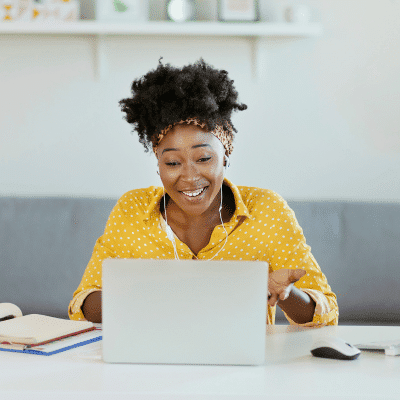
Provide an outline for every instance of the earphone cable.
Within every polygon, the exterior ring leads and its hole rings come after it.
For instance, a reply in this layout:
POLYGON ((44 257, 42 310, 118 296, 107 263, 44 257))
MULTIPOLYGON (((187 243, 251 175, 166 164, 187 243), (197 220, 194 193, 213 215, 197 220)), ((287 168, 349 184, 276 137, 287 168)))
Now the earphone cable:
MULTIPOLYGON (((177 250, 173 231, 172 230, 168 224, 167 219, 167 214, 164 187, 163 188, 163 194, 164 208, 166 227, 167 232, 167 236, 170 240, 172 243, 174 251, 174 256, 176 260, 180 260, 177 250)), ((214 259, 224 248, 227 243, 228 239, 228 233, 225 227, 222 217, 221 213, 223 201, 222 198, 222 186, 224 185, 221 185, 221 200, 219 210, 219 214, 221 223, 225 232, 226 237, 225 238, 225 242, 221 249, 211 258, 203 261, 209 261, 214 259)), ((197 258, 196 254, 195 257, 197 258)))
POLYGON ((180 260, 179 257, 176 247, 176 245, 173 231, 172 230, 168 224, 167 219, 167 212, 166 207, 165 192, 164 187, 163 185, 163 189, 164 209, 166 226, 167 236, 170 240, 172 243, 174 251, 174 256, 176 260, 180 260))
MULTIPOLYGON (((222 205, 222 186, 224 185, 221 185, 221 202, 219 210, 220 220, 222 224, 223 228, 225 232, 226 237, 225 238, 225 242, 221 249, 211 258, 207 260, 211 260, 213 259, 218 255, 220 251, 222 251, 226 244, 228 240, 228 233, 223 222, 221 213, 222 205)), ((207 261, 206 259, 205 261, 207 261)))

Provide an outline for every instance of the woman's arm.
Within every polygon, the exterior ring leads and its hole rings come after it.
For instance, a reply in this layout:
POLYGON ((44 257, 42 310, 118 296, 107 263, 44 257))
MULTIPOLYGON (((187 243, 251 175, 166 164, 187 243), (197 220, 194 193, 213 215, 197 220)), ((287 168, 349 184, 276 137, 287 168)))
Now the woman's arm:
POLYGON ((289 295, 286 300, 278 300, 278 305, 295 323, 299 324, 303 324, 312 321, 314 315, 316 303, 308 294, 297 288, 293 286, 289 295))
MULTIPOLYGON (((111 233, 114 228, 114 221, 118 218, 118 220, 122 220, 119 216, 124 215, 120 205, 120 199, 113 209, 108 219, 105 230, 103 235, 98 238, 95 244, 91 258, 86 268, 80 283, 77 289, 74 293, 68 309, 69 319, 76 320, 83 320, 84 318, 93 322, 101 322, 101 294, 94 295, 93 292, 101 291, 102 287, 102 263, 105 258, 113 258, 117 256, 114 249, 117 248, 117 241, 111 233), (86 313, 83 309, 83 305, 86 301, 86 313)), ((123 223, 125 221, 119 221, 123 223)))
POLYGON ((264 203, 266 196, 270 203, 264 209, 267 214, 273 216, 273 221, 266 221, 264 235, 268 241, 264 258, 269 264, 269 285, 273 286, 274 279, 278 285, 277 289, 270 291, 271 297, 268 301, 269 306, 273 306, 277 303, 285 313, 290 323, 308 326, 338 325, 338 307, 336 298, 318 264, 311 252, 311 248, 306 243, 303 231, 299 225, 294 213, 283 199, 277 195, 269 192, 264 194, 264 203), (279 287, 288 277, 284 275, 290 273, 281 271, 296 271, 288 282, 293 283, 297 281, 295 289, 291 290, 293 285, 284 284, 289 291, 279 287), (282 297, 279 292, 284 292, 282 297))
POLYGON ((102 323, 101 300, 101 291, 96 291, 89 294, 84 301, 82 307, 82 311, 85 318, 89 321, 96 323, 102 323))

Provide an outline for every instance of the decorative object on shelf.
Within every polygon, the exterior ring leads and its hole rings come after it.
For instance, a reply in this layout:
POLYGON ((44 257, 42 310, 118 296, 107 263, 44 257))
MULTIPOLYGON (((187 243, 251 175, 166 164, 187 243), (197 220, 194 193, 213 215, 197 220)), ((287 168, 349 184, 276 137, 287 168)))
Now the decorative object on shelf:
POLYGON ((79 20, 79 5, 78 0, 33 0, 33 7, 31 15, 31 20, 37 22, 73 21, 79 20))
POLYGON ((40 0, 33 0, 32 21, 39 22, 49 22, 56 21, 60 19, 60 9, 54 4, 46 1, 40 0))
POLYGON ((78 0, 0 0, 0 21, 36 22, 75 21, 79 18, 79 5, 78 0))
POLYGON ((219 0, 219 19, 222 21, 256 21, 259 19, 258 0, 219 0))
POLYGON ((310 23, 311 17, 311 11, 309 6, 305 5, 294 5, 287 8, 286 7, 285 14, 285 20, 288 22, 303 24, 307 24, 310 23))
POLYGON ((22 21, 26 22, 31 20, 32 6, 32 0, 0 0, 0 22, 9 22, 18 21, 22 22, 22 21))
POLYGON ((96 0, 96 20, 104 22, 144 22, 148 21, 149 9, 149 0, 96 0))
POLYGON ((167 7, 167 13, 170 20, 177 22, 184 22, 193 19, 194 15, 195 8, 192 0, 169 0, 167 7))
POLYGON ((53 2, 58 2, 60 5, 61 20, 70 22, 71 21, 76 21, 80 19, 80 5, 78 0, 53 0, 53 2))

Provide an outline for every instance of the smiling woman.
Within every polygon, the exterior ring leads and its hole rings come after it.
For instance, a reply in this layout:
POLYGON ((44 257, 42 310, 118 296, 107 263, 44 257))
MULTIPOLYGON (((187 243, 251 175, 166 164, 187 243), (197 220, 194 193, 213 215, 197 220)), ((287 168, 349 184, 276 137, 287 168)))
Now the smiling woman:
POLYGON ((162 211, 164 218, 180 240, 187 244, 195 255, 209 242, 214 227, 221 223, 228 222, 235 204, 226 205, 223 211, 224 217, 219 213, 219 208, 222 202, 223 164, 225 150, 222 144, 214 135, 195 125, 179 124, 174 127, 167 136, 163 139, 158 147, 159 173, 169 200, 166 206, 162 211))
POLYGON ((159 173, 163 186, 132 190, 121 197, 112 211, 103 234, 96 243, 91 259, 69 306, 70 319, 85 319, 95 322, 101 322, 101 275, 102 261, 108 257, 132 258, 266 261, 269 265, 269 293, 267 323, 274 324, 276 303, 283 309, 290 323, 308 326, 330 325, 338 323, 338 310, 336 298, 307 244, 293 212, 279 195, 270 190, 243 186, 236 186, 224 177, 224 171, 229 162, 235 130, 231 120, 232 111, 247 109, 246 105, 237 102, 238 94, 226 71, 216 69, 201 60, 180 69, 159 62, 158 67, 132 83, 132 97, 119 101, 126 119, 133 126, 146 150, 153 150, 158 162, 159 173))

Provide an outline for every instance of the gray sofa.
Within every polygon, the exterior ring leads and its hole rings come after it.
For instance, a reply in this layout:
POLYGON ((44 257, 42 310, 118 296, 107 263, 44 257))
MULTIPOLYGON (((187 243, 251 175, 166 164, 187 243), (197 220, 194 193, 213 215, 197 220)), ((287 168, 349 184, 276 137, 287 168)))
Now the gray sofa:
MULTIPOLYGON (((19 306, 24 314, 37 313, 67 318, 67 308, 73 292, 77 287, 90 257, 95 241, 102 233, 108 216, 117 199, 63 198, 36 198, 0 197, 0 302, 10 302, 19 306)), ((314 254, 338 299, 340 315, 339 322, 350 324, 400 324, 400 204, 347 202, 308 201, 287 201, 294 211, 314 254)), ((276 321, 285 321, 283 313, 278 309, 276 321)))

